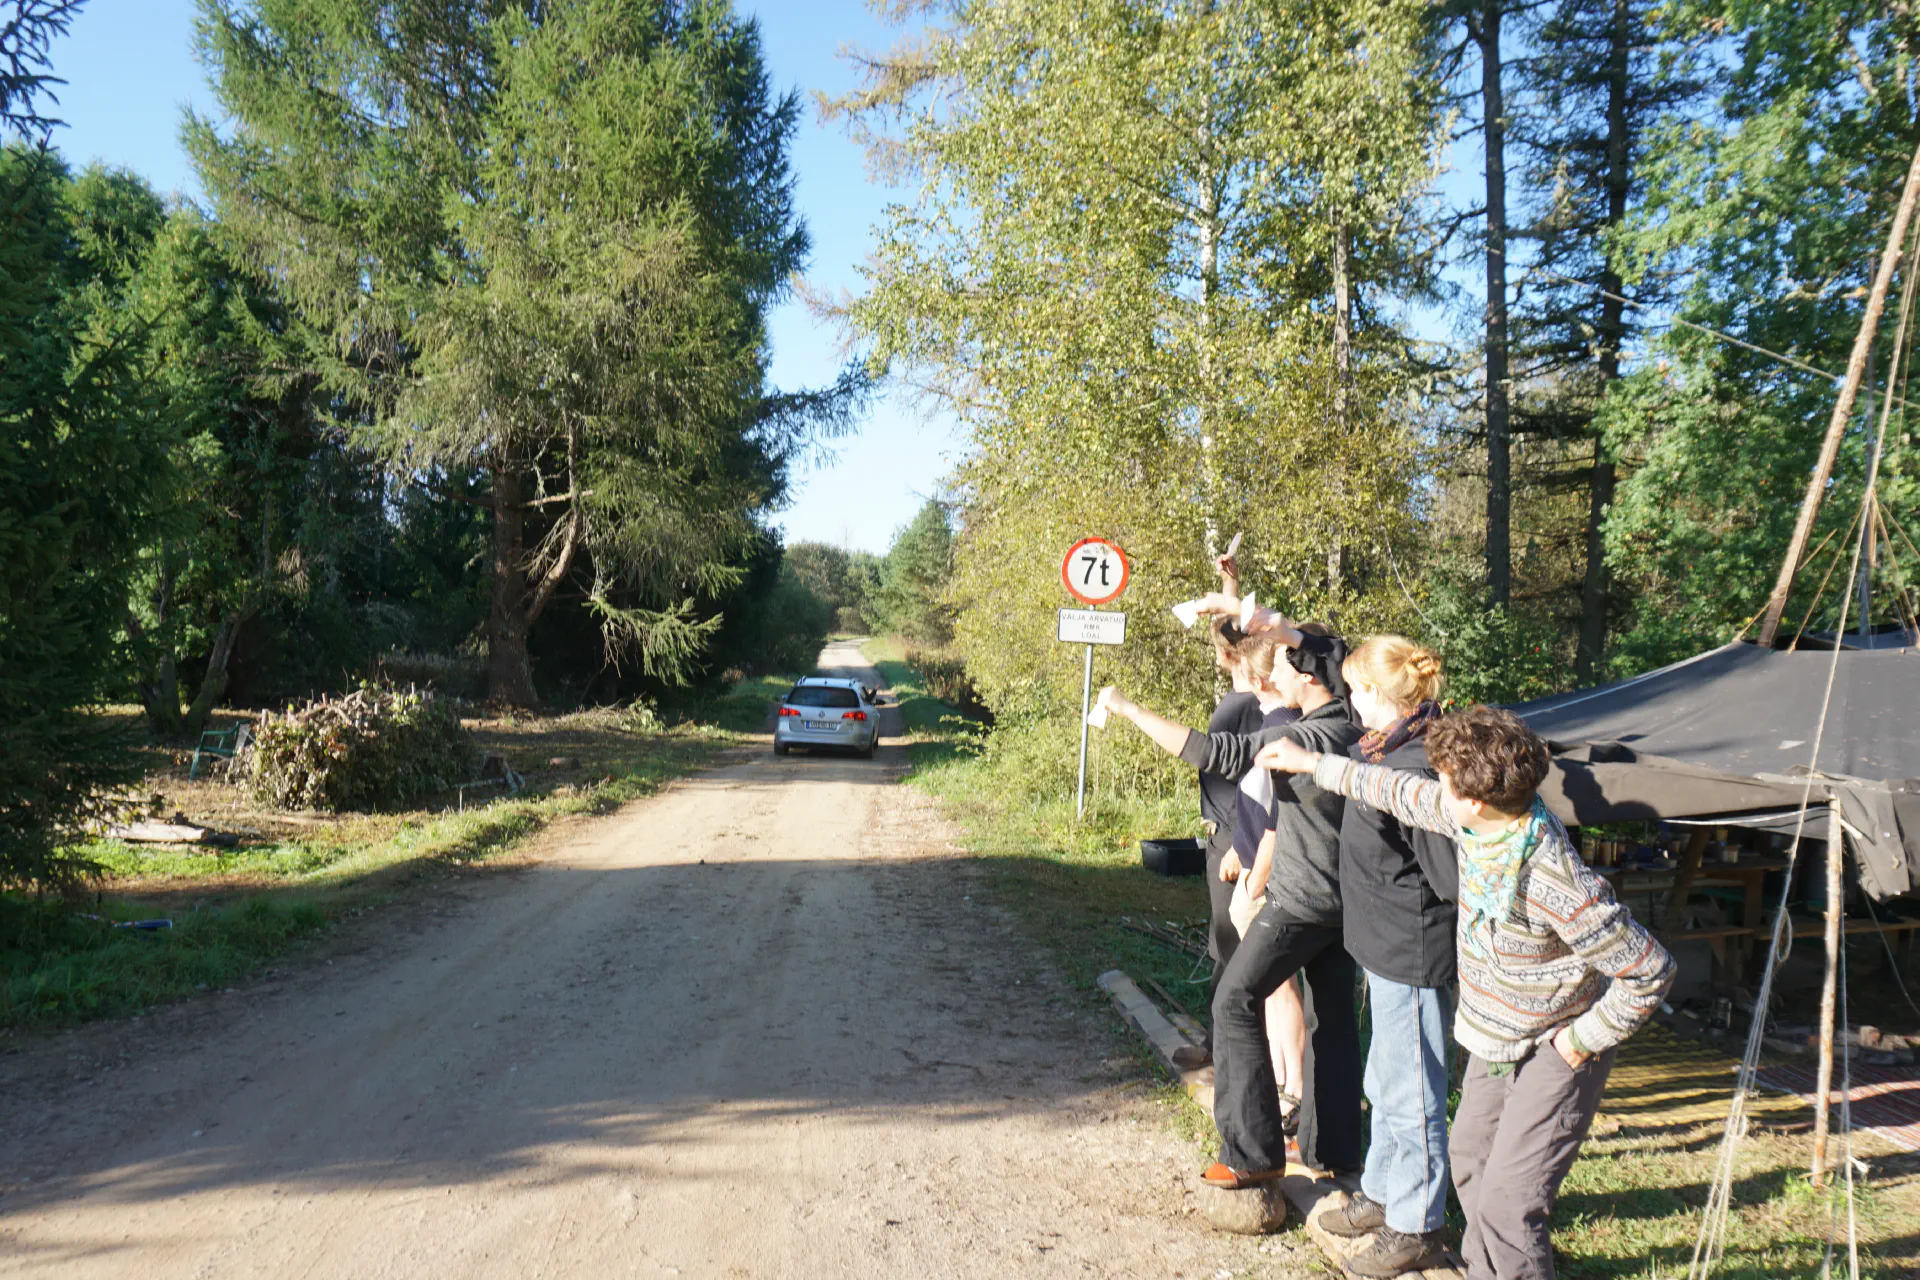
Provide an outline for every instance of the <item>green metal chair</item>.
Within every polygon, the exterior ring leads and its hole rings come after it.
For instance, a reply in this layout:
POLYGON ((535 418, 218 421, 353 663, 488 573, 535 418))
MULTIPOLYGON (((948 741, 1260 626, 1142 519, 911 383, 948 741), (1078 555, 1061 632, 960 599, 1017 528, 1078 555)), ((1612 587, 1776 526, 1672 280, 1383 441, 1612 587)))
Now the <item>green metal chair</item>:
POLYGON ((250 724, 244 722, 229 729, 203 731, 193 755, 189 776, 190 780, 196 779, 203 757, 213 760, 227 760, 231 768, 231 761, 245 748, 250 732, 250 724))

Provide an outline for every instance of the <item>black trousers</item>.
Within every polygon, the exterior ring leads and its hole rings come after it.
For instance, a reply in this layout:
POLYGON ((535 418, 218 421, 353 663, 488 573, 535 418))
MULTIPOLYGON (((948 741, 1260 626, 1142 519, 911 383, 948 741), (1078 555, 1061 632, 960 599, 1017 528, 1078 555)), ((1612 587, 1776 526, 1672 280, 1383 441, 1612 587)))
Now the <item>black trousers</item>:
POLYGON ((1270 897, 1227 963, 1212 1008, 1215 1039, 1215 1119, 1222 1143, 1220 1161, 1242 1171, 1265 1171, 1285 1167, 1285 1142, 1264 1017, 1265 1000, 1296 973, 1301 973, 1308 1032, 1298 1141, 1302 1160, 1311 1167, 1339 1171, 1360 1169, 1364 1159, 1361 1120, 1363 1069, 1354 996, 1358 968, 1343 948, 1341 927, 1302 925, 1283 918, 1270 897))
MULTIPOLYGON (((1219 870, 1224 858, 1232 856, 1230 832, 1222 831, 1210 839, 1206 851, 1206 870, 1210 911, 1208 938, 1208 950, 1213 963, 1209 984, 1208 1007, 1212 1008, 1227 964, 1239 944, 1239 935, 1230 918, 1230 906, 1235 885, 1220 879, 1219 870)), ((1213 1033, 1209 1026, 1206 1047, 1211 1052, 1213 1045, 1213 1033)))

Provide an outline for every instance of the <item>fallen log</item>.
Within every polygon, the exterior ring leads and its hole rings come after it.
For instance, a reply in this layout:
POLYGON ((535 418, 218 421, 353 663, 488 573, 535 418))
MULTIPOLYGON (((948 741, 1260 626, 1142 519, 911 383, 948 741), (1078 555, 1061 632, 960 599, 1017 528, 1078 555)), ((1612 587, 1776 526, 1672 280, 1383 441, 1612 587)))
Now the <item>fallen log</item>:
POLYGON ((236 847, 240 841, 237 835, 182 822, 139 821, 131 823, 109 826, 105 833, 108 837, 132 843, 177 844, 198 844, 224 848, 236 847))

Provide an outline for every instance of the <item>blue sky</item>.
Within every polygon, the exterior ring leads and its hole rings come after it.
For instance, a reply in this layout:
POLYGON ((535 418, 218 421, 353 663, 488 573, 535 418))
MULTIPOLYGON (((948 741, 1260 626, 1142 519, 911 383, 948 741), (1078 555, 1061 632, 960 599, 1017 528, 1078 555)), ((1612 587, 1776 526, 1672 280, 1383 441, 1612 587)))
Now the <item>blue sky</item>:
MULTIPOLYGON (((216 105, 190 49, 194 0, 89 0, 52 54, 55 74, 66 80, 55 114, 67 123, 54 140, 76 165, 96 160, 137 171, 161 190, 199 198, 199 185, 177 138, 181 113, 187 106, 212 114, 216 105)), ((780 88, 798 88, 808 99, 794 153, 801 208, 815 242, 808 284, 828 296, 861 288, 858 269, 893 192, 868 180, 863 154, 838 127, 821 125, 810 102, 814 89, 836 94, 853 84, 854 75, 837 53, 844 43, 873 49, 892 43, 892 34, 857 0, 752 0, 738 7, 759 17, 770 71, 780 88)), ((951 424, 928 419, 901 397, 881 397, 866 415, 857 436, 836 444, 832 461, 806 466, 796 476, 791 506, 777 519, 791 541, 816 540, 879 552, 937 488, 960 444, 951 424)), ((789 388, 828 382, 843 362, 837 336, 794 301, 772 317, 775 382, 789 388)))

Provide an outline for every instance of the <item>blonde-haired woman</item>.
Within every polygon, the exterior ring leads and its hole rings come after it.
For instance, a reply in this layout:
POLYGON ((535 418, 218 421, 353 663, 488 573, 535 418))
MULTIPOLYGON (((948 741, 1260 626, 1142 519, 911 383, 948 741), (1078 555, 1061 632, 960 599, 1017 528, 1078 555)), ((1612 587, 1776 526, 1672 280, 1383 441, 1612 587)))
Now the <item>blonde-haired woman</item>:
MULTIPOLYGON (((1352 1275, 1374 1278, 1392 1277, 1438 1265, 1448 1177, 1447 1130, 1449 991, 1454 979, 1457 862, 1450 840, 1402 825, 1390 814, 1349 798, 1342 820, 1339 851, 1345 949, 1368 975, 1373 1030, 1363 1080, 1372 1115, 1372 1134, 1359 1193, 1318 1219, 1325 1229, 1350 1238, 1377 1232, 1370 1246, 1345 1262, 1352 1275)), ((1397 635, 1366 639, 1341 665, 1353 711, 1367 732, 1348 752, 1355 760, 1433 775, 1422 743, 1428 727, 1438 718, 1445 681, 1440 659, 1428 649, 1397 635)))

